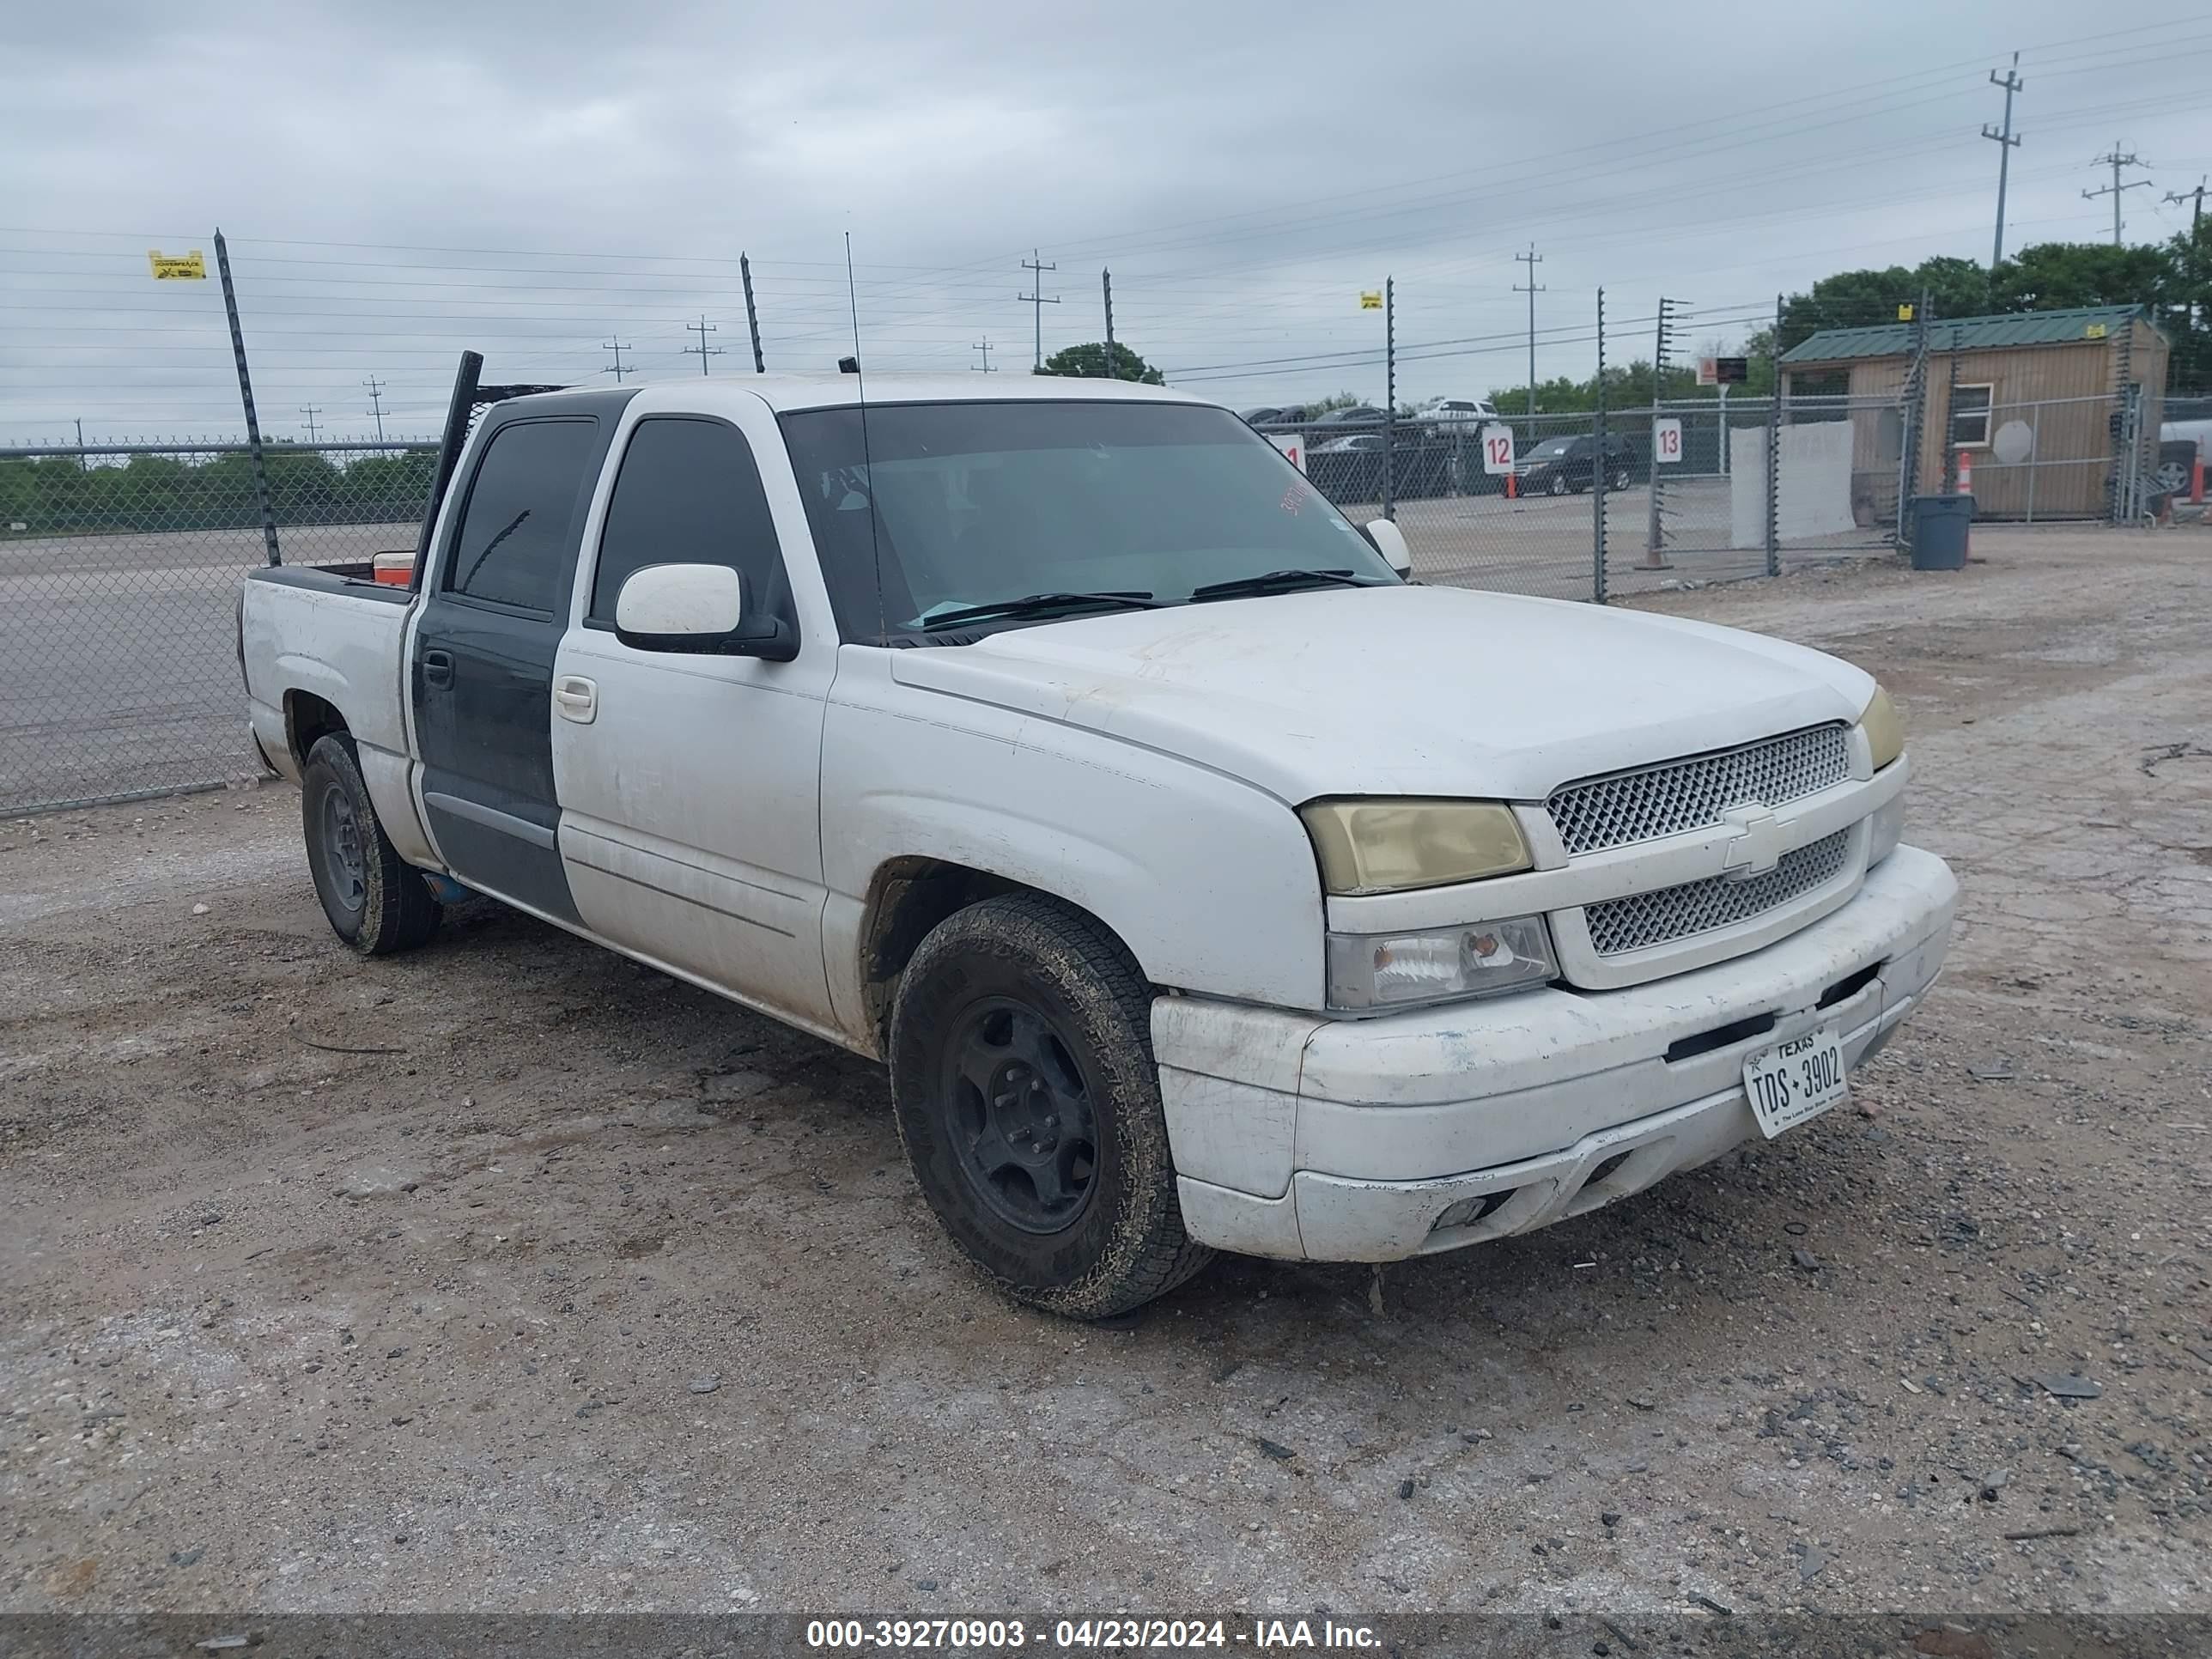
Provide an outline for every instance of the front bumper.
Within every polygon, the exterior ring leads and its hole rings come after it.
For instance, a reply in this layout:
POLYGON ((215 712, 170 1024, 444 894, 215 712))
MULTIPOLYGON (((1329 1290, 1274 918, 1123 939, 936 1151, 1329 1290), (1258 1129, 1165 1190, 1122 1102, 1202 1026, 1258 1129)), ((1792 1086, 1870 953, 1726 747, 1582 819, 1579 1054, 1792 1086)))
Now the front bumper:
POLYGON ((1355 1021, 1179 996, 1155 1001, 1152 1030, 1185 1222, 1193 1237, 1223 1249, 1268 1256, 1343 1261, 1393 1261, 1531 1230, 1642 1189, 1672 1171, 1704 1163, 1759 1132, 1740 1079, 1747 1054, 1829 1023, 1841 1028, 1847 1067, 1869 1058, 1917 1005, 1941 969, 1956 906, 1957 883, 1940 858, 1903 847, 1873 871, 1849 904, 1795 934, 1745 957, 1626 989, 1595 993, 1553 989, 1355 1021), (1480 1215, 1439 1227, 1444 1211, 1473 1198, 1480 1215))

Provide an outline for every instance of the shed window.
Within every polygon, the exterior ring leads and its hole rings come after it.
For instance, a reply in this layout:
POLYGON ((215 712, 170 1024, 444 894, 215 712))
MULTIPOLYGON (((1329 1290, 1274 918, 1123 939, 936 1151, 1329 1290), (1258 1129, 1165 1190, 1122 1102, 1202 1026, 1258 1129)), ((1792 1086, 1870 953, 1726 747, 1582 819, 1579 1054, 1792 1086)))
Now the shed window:
POLYGON ((1989 384, 1956 386, 1952 391, 1950 407, 1951 444, 1954 448, 1986 447, 1989 443, 1994 387, 1989 384))

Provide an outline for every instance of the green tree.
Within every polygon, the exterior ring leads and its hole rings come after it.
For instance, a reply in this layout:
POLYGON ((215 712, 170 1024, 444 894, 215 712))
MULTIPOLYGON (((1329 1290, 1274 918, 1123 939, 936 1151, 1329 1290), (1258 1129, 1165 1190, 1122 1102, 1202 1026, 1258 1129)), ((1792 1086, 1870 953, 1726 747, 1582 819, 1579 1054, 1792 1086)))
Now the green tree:
POLYGON ((2177 248, 2172 245, 2114 247, 2107 243, 2045 243, 2027 247, 1999 267, 1993 278, 1994 311, 2013 312, 2140 303, 2156 305, 2175 281, 2177 248))
POLYGON ((1149 365, 1125 343, 1113 343, 1109 371, 1108 348, 1103 343, 1089 343, 1066 347, 1053 354, 1036 373, 1039 374, 1091 379, 1109 378, 1156 386, 1165 384, 1163 372, 1149 365))

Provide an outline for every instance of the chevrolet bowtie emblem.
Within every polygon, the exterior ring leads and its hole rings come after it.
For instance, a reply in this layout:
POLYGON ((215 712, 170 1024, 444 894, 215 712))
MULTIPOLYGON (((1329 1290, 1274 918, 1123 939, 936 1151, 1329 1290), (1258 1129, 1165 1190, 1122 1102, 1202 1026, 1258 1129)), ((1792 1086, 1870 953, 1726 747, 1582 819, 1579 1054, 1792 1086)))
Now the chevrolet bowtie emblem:
POLYGON ((1730 809, 1722 814, 1723 821, 1736 827, 1738 833, 1727 842, 1723 870, 1728 879, 1742 881, 1773 872, 1784 848, 1784 826, 1774 813, 1762 806, 1747 806, 1730 809))

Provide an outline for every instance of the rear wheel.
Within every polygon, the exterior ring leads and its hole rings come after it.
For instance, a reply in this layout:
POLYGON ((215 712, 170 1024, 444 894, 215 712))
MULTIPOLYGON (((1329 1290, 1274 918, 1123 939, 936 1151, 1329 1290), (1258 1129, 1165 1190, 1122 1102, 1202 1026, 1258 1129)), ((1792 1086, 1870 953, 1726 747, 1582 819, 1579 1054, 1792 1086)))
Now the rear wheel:
POLYGON ((926 938, 902 978, 891 1021, 890 1068, 898 1131, 924 1195, 954 1241, 982 1272, 1020 1300, 1077 1319, 1098 1319, 1125 1311, 1174 1287, 1206 1262, 1212 1252, 1188 1237, 1180 1212, 1149 1033, 1151 992, 1124 950, 1091 920, 1040 895, 1012 894, 989 900, 951 916, 926 938))
POLYGON ((313 881, 325 915, 337 936, 362 955, 380 955, 419 946, 434 934, 443 912, 420 872, 401 860, 386 835, 368 793, 350 738, 332 734, 316 741, 302 771, 303 832, 313 881))

